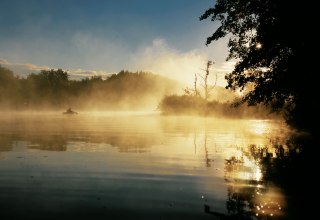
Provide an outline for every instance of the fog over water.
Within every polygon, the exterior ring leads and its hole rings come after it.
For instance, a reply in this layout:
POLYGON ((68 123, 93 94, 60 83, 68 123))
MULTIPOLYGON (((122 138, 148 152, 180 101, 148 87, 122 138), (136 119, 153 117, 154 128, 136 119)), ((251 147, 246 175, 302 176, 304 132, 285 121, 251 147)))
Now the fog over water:
POLYGON ((292 148, 286 145, 290 131, 278 115, 268 114, 269 110, 267 106, 259 105, 255 107, 241 106, 235 108, 230 104, 239 99, 239 94, 212 84, 212 79, 195 83, 193 87, 159 75, 143 71, 133 72, 124 70, 105 79, 99 76, 78 80, 71 80, 67 72, 60 69, 43 70, 37 74, 31 74, 24 78, 19 78, 10 70, 0 66, 1 88, 0 101, 0 210, 5 219, 107 219, 206 219, 242 216, 253 219, 263 219, 267 216, 278 218, 290 216, 287 194, 269 178, 265 161, 272 161, 288 157, 292 148))
POLYGON ((226 219, 237 220, 270 220, 313 219, 317 209, 314 199, 317 189, 317 179, 312 177, 318 160, 316 150, 319 146, 319 105, 312 95, 317 93, 318 84, 314 77, 315 65, 310 65, 315 58, 308 33, 295 31, 292 20, 299 26, 306 20, 310 24, 317 20, 311 12, 315 7, 311 3, 287 6, 285 1, 266 4, 261 1, 164 0, 158 1, 139 0, 105 1, 1 0, 0 13, 1 32, 0 37, 0 220, 103 220, 107 219, 186 220, 226 219))
POLYGON ((275 216, 285 215, 286 198, 281 189, 264 182, 262 168, 251 154, 250 146, 256 146, 256 150, 264 148, 265 156, 277 157, 277 149, 273 147, 271 140, 283 141, 286 137, 287 128, 273 120, 246 120, 191 116, 164 116, 154 112, 80 112, 74 115, 67 115, 54 111, 43 113, 4 113, 0 120, 0 171, 1 175, 0 192, 1 215, 18 219, 23 216, 29 219, 68 219, 72 218, 85 219, 90 216, 96 219, 110 218, 157 219, 161 218, 170 219, 211 219, 221 215, 227 216, 236 211, 226 205, 232 201, 234 193, 243 191, 243 196, 255 196, 248 201, 248 206, 243 210, 250 209, 248 216, 256 217, 255 213, 263 214, 250 206, 270 202, 269 209, 260 209, 275 216))

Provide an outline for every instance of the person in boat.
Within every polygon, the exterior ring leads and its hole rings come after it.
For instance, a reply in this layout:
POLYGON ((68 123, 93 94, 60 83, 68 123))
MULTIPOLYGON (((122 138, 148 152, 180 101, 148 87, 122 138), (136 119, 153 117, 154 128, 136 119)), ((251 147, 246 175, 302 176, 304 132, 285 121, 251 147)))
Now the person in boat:
POLYGON ((70 107, 66 110, 67 111, 63 113, 67 114, 77 114, 77 112, 73 111, 70 107))

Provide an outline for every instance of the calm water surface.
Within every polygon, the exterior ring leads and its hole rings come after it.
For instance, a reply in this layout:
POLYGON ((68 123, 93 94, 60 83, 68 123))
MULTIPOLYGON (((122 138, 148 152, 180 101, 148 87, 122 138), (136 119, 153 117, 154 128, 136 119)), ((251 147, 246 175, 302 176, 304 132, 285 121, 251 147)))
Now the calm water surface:
POLYGON ((286 215, 286 197, 281 189, 273 184, 262 181, 264 173, 256 158, 277 157, 277 150, 271 147, 270 139, 281 141, 285 134, 284 129, 274 121, 262 120, 237 120, 180 116, 161 116, 154 114, 91 114, 83 113, 71 116, 67 116, 60 113, 48 113, 44 114, 4 114, 0 120, 0 219, 175 219, 219 219, 241 213, 249 219, 275 219, 286 215))

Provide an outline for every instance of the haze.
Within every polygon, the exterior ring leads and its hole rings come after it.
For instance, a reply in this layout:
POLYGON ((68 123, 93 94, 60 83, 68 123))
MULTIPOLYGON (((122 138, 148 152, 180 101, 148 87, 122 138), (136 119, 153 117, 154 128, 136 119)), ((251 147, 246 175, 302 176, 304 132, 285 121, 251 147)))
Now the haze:
POLYGON ((214 1, 208 0, 201 1, 191 0, 166 0, 159 2, 143 0, 132 1, 128 0, 122 1, 78 1, 72 0, 64 3, 48 0, 42 1, 32 0, 27 2, 16 0, 2 0, 0 11, 0 22, 2 29, 0 39, 0 65, 10 69, 19 75, 26 76, 31 73, 37 73, 41 70, 62 69, 70 74, 70 79, 81 79, 93 76, 99 76, 106 77, 122 70, 150 72, 178 80, 186 84, 192 83, 194 74, 199 73, 208 60, 215 60, 214 71, 219 74, 219 85, 225 85, 223 78, 225 73, 231 70, 233 63, 224 61, 227 51, 225 42, 221 41, 209 47, 205 47, 205 40, 215 26, 209 22, 200 22, 199 17, 209 6, 213 5, 214 1))

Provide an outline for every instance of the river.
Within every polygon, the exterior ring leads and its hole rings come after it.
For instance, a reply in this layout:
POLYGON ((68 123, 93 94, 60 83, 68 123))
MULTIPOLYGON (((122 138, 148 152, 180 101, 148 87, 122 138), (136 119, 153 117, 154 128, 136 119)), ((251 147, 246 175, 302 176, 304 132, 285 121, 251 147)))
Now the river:
POLYGON ((287 215, 287 199, 283 189, 272 182, 264 180, 265 170, 261 162, 265 157, 270 159, 288 155, 288 150, 282 142, 286 137, 286 128, 280 122, 269 120, 228 119, 209 117, 175 116, 162 116, 156 113, 130 113, 126 112, 110 113, 80 113, 76 115, 64 115, 59 112, 48 113, 4 113, 0 120, 0 216, 2 220, 12 219, 198 219, 219 219, 241 215, 243 219, 277 219, 287 215))

